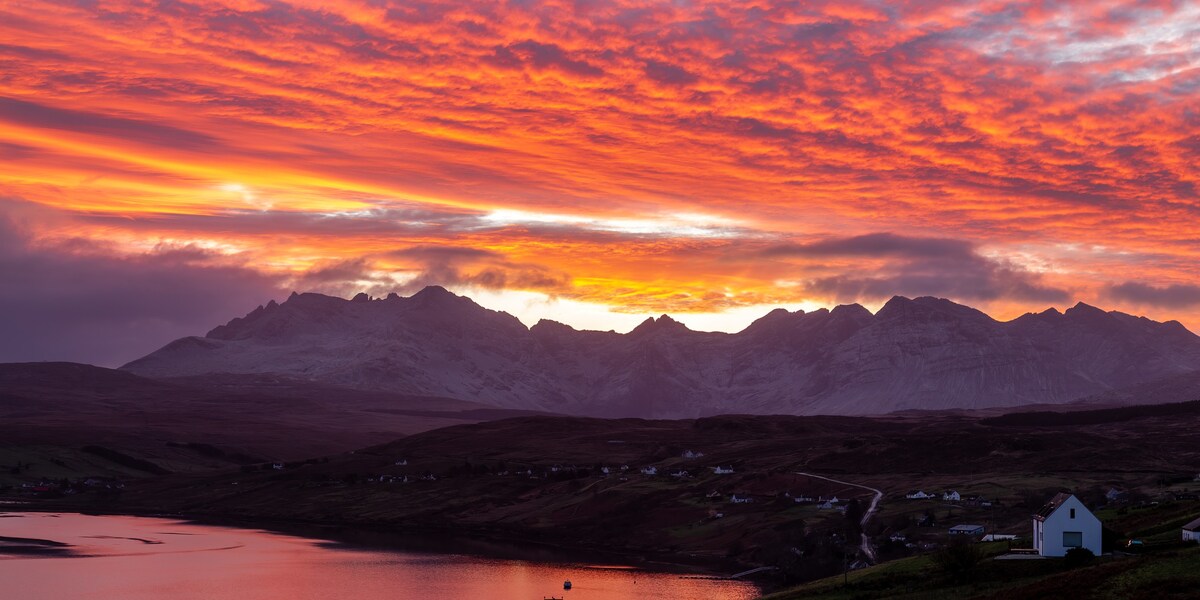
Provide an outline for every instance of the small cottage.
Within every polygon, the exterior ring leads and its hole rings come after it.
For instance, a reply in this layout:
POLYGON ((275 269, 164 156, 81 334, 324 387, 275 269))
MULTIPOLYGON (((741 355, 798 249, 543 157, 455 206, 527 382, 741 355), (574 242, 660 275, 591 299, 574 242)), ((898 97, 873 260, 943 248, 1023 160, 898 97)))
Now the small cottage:
POLYGON ((906 499, 927 499, 933 497, 920 490, 912 491, 906 494, 906 499))
POLYGON ((1085 548, 1093 552, 1097 556, 1101 554, 1102 525, 1098 518, 1077 498, 1073 494, 1060 493, 1055 496, 1033 516, 1033 537, 1034 547, 1041 556, 1064 556, 1071 548, 1085 548))

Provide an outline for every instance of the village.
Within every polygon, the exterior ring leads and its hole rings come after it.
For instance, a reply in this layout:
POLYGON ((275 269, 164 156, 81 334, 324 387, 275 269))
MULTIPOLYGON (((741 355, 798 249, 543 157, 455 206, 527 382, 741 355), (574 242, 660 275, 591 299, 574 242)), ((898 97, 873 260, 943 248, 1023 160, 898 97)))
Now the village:
MULTIPOLYGON (((61 465, 26 463, 0 481, 0 500, 43 509, 190 515, 199 518, 233 518, 263 524, 279 521, 319 523, 411 534, 444 532, 577 549, 603 549, 730 574, 766 566, 779 582, 801 583, 841 574, 872 573, 914 560, 927 562, 967 544, 996 562, 1025 563, 1043 557, 1054 563, 1076 546, 1106 559, 1127 555, 1153 555, 1197 538, 1200 484, 1194 471, 1094 470, 1063 475, 1031 462, 1024 471, 1007 462, 1002 470, 938 472, 932 452, 913 455, 925 469, 895 472, 884 467, 855 472, 843 467, 870 448, 839 430, 799 439, 771 437, 777 424, 731 416, 691 425, 648 423, 645 430, 623 426, 617 439, 608 423, 567 421, 564 431, 548 434, 541 420, 500 422, 472 427, 495 432, 476 446, 464 448, 453 430, 319 458, 257 462, 211 471, 156 475, 122 466, 126 475, 50 477, 61 465), (728 431, 717 442, 688 442, 700 426, 728 431), (537 437, 519 433, 538 424, 537 437), (581 435, 580 427, 596 428, 595 434, 581 435), (763 428, 757 439, 745 433, 763 428)), ((106 455, 89 454, 87 465, 103 465, 106 455)))
MULTIPOLYGON (((654 512, 667 516, 666 536, 681 550, 706 546, 714 539, 728 539, 729 554, 745 561, 769 562, 782 552, 824 563, 826 570, 838 566, 834 556, 844 556, 840 569, 852 571, 880 562, 932 552, 960 542, 1004 542, 1012 557, 1064 556, 1070 548, 1084 548, 1096 555, 1115 550, 1134 552, 1169 539, 1161 533, 1152 539, 1114 539, 1115 533, 1104 531, 1100 518, 1168 505, 1182 508, 1181 517, 1190 516, 1174 533, 1181 542, 1200 538, 1200 475, 1189 481, 1175 481, 1155 496, 1115 486, 1087 489, 1078 495, 1060 494, 1039 499, 1026 492, 993 484, 883 491, 874 513, 866 514, 874 495, 864 487, 780 469, 764 471, 730 462, 713 462, 702 450, 688 449, 653 464, 486 461, 452 463, 445 460, 403 456, 383 457, 369 451, 348 454, 347 459, 376 468, 348 471, 341 464, 331 470, 329 458, 245 465, 224 481, 229 488, 256 487, 282 482, 307 489, 362 490, 355 494, 429 500, 470 485, 498 489, 497 480, 518 488, 516 504, 528 503, 551 515, 588 514, 583 506, 609 498, 653 496, 672 499, 655 501, 654 512), (771 548, 771 541, 729 536, 747 523, 765 522, 793 531, 780 542, 785 548, 771 548), (860 551, 854 548, 860 535, 866 540, 860 551)), ((118 501, 127 482, 106 476, 73 479, 41 479, 0 488, 0 496, 37 501, 87 496, 100 503, 118 501)))

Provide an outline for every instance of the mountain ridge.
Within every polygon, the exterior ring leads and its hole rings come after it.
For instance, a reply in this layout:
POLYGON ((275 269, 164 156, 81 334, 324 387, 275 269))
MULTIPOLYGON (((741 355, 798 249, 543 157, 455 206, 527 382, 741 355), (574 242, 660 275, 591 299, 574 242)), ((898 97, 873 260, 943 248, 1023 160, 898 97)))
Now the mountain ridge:
POLYGON ((430 286, 408 298, 392 294, 378 300, 361 293, 350 300, 310 293, 293 294, 283 303, 271 302, 211 330, 206 336, 183 338, 121 368, 154 377, 226 373, 275 373, 343 386, 457 398, 511 408, 593 416, 683 418, 725 413, 784 414, 878 414, 902 410, 970 409, 1060 403, 1200 370, 1200 339, 1176 321, 1161 322, 1079 303, 1063 312, 1052 309, 1001 322, 976 309, 941 298, 894 296, 874 314, 856 303, 808 312, 774 309, 736 333, 694 331, 669 316, 650 317, 628 333, 589 331, 545 319, 529 328, 507 312, 489 310, 442 287, 430 286))

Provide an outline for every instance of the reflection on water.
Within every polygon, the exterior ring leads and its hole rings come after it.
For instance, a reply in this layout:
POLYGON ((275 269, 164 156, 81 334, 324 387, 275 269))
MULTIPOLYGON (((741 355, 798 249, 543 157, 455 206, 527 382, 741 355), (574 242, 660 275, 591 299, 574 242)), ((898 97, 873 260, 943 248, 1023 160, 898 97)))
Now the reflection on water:
POLYGON ((757 588, 738 582, 681 579, 676 575, 599 565, 556 564, 401 551, 338 547, 322 541, 255 530, 199 525, 157 518, 37 513, 7 513, 0 523, 0 596, 25 599, 112 599, 323 600, 334 598, 417 600, 448 599, 538 600, 553 596, 570 600, 670 598, 685 600, 742 600, 756 597, 757 588), (564 579, 573 582, 572 590, 563 590, 564 579), (63 549, 67 553, 38 550, 63 549))

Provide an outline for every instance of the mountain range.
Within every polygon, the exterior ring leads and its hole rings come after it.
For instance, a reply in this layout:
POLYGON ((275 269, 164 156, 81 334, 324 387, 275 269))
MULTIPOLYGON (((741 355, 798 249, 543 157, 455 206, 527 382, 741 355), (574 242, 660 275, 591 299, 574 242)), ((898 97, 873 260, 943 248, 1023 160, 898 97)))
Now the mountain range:
POLYGON ((199 337, 181 338, 121 369, 152 378, 229 374, 271 374, 348 388, 453 398, 506 408, 603 417, 686 418, 724 413, 868 415, 907 410, 945 410, 1059 404, 1187 375, 1200 370, 1200 339, 1176 321, 1161 322, 1079 304, 1063 312, 1051 309, 1002 323, 973 308, 942 299, 894 297, 874 314, 857 303, 809 312, 775 309, 738 333, 697 332, 666 316, 648 319, 629 333, 582 331, 546 319, 529 328, 512 315, 484 308, 435 285, 406 298, 393 294, 376 300, 362 293, 350 300, 313 293, 294 294, 283 303, 270 302, 199 337))

